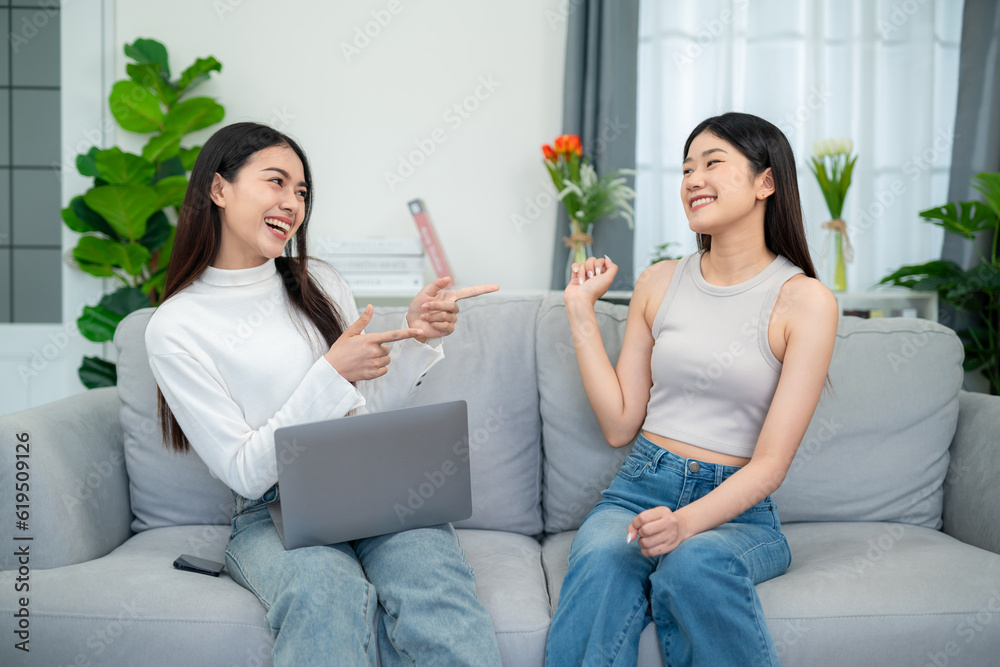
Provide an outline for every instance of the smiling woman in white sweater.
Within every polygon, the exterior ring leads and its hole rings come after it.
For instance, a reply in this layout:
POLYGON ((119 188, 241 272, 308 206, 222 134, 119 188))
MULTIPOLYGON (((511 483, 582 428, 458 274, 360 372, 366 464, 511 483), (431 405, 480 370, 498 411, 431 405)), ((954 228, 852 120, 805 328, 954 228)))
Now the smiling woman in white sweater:
POLYGON ((499 657, 490 617, 475 597, 474 578, 450 525, 408 531, 335 545, 284 550, 266 507, 278 497, 274 431, 282 426, 404 406, 422 375, 444 356, 439 339, 455 330, 459 299, 499 289, 492 285, 445 291, 447 279, 435 281, 416 296, 398 330, 376 334, 363 333, 373 311, 370 305, 359 317, 350 289, 331 266, 307 257, 306 234, 312 199, 311 176, 305 154, 291 138, 255 122, 226 126, 206 142, 194 166, 179 220, 161 304, 145 331, 150 364, 158 385, 161 425, 168 445, 181 452, 193 448, 213 473, 233 490, 236 503, 226 562, 231 577, 260 598, 274 637, 273 657, 275 665, 343 664, 396 664, 499 665, 499 657), (384 613, 376 628, 376 608, 381 604, 384 613))

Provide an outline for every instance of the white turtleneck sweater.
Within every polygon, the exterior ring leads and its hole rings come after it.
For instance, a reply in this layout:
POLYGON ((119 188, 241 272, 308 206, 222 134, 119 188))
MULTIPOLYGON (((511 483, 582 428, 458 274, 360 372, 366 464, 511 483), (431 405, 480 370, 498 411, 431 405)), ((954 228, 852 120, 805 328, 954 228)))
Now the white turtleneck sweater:
MULTIPOLYGON (((444 356, 438 337, 426 345, 410 339, 391 344, 389 373, 373 381, 357 382, 357 388, 341 376, 323 356, 329 348, 313 325, 291 306, 273 259, 257 267, 239 270, 206 269, 193 283, 156 308, 144 333, 151 369, 158 385, 190 444, 215 476, 245 498, 260 498, 277 480, 274 432, 280 427, 342 417, 353 411, 374 412, 403 406, 423 374, 444 356)), ((360 317, 349 287, 330 265, 310 259, 310 273, 336 305, 347 327, 360 317)), ((409 328, 404 319, 399 328, 409 328)))

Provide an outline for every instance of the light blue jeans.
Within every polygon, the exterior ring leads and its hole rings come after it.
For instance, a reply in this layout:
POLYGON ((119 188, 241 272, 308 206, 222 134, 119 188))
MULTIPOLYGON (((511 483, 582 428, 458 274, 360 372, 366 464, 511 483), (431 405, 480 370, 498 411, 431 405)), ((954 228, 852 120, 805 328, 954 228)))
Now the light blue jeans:
POLYGON ((261 499, 249 500, 236 494, 232 533, 226 551, 226 565, 232 578, 256 595, 266 609, 266 616, 274 640, 273 659, 275 666, 376 665, 379 654, 383 665, 501 665, 491 618, 476 597, 474 576, 450 524, 407 531, 328 546, 306 547, 285 551, 266 506, 278 497, 278 487, 272 487, 261 499), (382 619, 375 628, 377 606, 382 605, 382 619))
POLYGON ((754 585, 784 573, 792 559, 770 496, 731 522, 685 540, 674 551, 658 557, 642 557, 637 541, 626 544, 626 528, 638 513, 659 505, 674 510, 706 495, 740 468, 683 459, 640 436, 601 500, 586 519, 572 542, 567 573, 549 634, 546 657, 546 665, 636 665, 640 633, 651 620, 655 623, 665 665, 746 666, 779 665, 778 660, 754 585))

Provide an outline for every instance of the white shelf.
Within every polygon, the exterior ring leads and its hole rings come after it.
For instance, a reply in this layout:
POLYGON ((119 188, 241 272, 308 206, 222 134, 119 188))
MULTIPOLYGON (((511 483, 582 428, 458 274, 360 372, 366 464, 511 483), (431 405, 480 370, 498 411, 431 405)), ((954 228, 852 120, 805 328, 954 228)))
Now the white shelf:
POLYGON ((938 320, 938 296, 936 292, 922 292, 910 290, 903 288, 889 288, 862 292, 834 292, 842 313, 851 310, 882 310, 884 317, 902 317, 904 309, 916 309, 916 317, 934 321, 938 320))

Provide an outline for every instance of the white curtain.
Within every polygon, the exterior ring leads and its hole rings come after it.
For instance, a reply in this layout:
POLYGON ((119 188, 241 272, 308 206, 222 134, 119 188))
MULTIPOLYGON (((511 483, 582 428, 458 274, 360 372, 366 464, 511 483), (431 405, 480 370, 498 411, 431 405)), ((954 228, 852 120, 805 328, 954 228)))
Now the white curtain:
POLYGON ((748 112, 768 119, 784 131, 795 153, 807 238, 821 279, 832 284, 833 242, 819 225, 830 218, 818 185, 807 164, 815 140, 848 136, 859 156, 843 213, 854 250, 854 262, 848 265, 848 291, 863 291, 900 266, 939 258, 943 231, 921 220, 917 212, 946 202, 956 102, 963 0, 709 0, 676 2, 641 0, 638 71, 637 188, 635 244, 636 276, 648 263, 653 247, 664 242, 675 242, 674 255, 693 252, 696 247, 680 202, 682 149, 688 134, 703 119, 729 110, 748 112))

